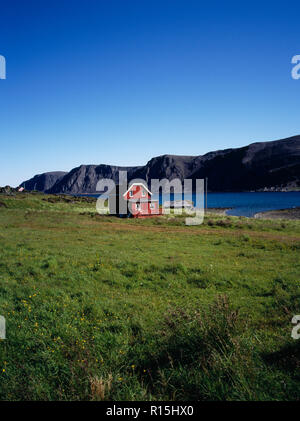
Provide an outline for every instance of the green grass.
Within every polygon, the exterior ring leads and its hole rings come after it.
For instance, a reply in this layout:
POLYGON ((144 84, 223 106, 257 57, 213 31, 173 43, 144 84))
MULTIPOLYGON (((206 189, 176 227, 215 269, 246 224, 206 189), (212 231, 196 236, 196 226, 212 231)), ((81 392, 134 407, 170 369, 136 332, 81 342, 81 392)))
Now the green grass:
POLYGON ((300 342, 291 338, 292 316, 300 313, 300 222, 245 219, 209 214, 201 226, 186 227, 182 216, 173 216, 135 220, 95 215, 95 201, 84 198, 73 199, 35 194, 23 194, 16 197, 0 195, 0 221, 0 312, 7 320, 7 339, 0 342, 0 400, 88 400, 93 399, 126 400, 294 400, 300 397, 300 342))

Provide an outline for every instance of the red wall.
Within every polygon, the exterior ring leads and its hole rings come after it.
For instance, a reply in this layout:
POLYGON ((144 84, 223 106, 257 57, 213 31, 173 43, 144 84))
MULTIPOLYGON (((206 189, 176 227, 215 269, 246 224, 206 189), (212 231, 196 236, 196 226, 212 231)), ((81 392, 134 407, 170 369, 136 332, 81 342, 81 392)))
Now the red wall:
POLYGON ((138 211, 136 208, 136 203, 132 203, 130 204, 131 208, 131 213, 134 215, 145 215, 158 214, 159 212, 158 202, 153 202, 154 209, 150 209, 150 202, 142 202, 138 205, 140 205, 140 209, 138 211))

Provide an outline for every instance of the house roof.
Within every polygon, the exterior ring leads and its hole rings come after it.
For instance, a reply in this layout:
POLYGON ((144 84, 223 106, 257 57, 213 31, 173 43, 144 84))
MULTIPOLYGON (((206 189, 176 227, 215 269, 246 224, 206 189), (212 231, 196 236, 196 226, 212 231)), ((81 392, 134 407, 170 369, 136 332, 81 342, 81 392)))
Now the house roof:
POLYGON ((144 190, 145 189, 151 196, 152 194, 148 188, 144 183, 132 183, 127 190, 123 195, 123 196, 127 194, 131 189, 134 186, 143 186, 144 190))

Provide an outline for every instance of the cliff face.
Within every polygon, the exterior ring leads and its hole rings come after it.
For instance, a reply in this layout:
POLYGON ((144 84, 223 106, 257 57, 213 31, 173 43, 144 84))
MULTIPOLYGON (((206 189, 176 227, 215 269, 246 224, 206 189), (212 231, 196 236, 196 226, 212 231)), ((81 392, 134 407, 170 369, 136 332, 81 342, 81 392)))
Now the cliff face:
POLYGON ((45 191, 49 189, 59 180, 67 173, 58 171, 56 172, 49 172, 41 174, 36 175, 32 178, 28 180, 23 182, 20 186, 25 188, 27 190, 32 190, 45 191))
POLYGON ((114 180, 117 185, 119 182, 119 171, 127 171, 129 180, 132 178, 132 173, 136 171, 140 167, 122 167, 106 165, 81 165, 81 166, 73 169, 62 178, 57 181, 47 192, 52 193, 92 193, 96 192, 97 181, 103 178, 108 178, 114 180))
POLYGON ((225 191, 254 190, 273 187, 282 188, 289 186, 300 186, 300 136, 277 141, 269 142, 254 143, 246 147, 225 151, 221 151, 212 158, 204 160, 205 156, 200 159, 198 167, 192 174, 192 178, 200 178, 209 177, 209 188, 214 191, 225 191))
POLYGON ((194 179, 209 177, 209 191, 238 191, 293 187, 300 187, 300 135, 290 138, 269 142, 257 142, 241 148, 222 150, 208 153, 201 156, 185 156, 165 155, 152 158, 145 166, 137 167, 122 167, 106 165, 82 165, 72 170, 68 173, 47 173, 36 176, 22 184, 27 190, 35 189, 52 193, 95 193, 97 182, 102 178, 109 178, 118 183, 118 171, 127 171, 128 181, 137 178, 144 179, 149 185, 152 178, 159 179, 166 178, 170 180, 177 178, 181 180, 187 178, 194 179))

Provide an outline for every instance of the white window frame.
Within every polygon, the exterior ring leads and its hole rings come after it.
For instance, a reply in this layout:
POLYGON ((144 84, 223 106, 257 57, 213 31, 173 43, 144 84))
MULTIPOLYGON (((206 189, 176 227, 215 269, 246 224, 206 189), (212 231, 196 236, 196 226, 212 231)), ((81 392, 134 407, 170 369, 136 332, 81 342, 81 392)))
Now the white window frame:
POLYGON ((143 187, 142 189, 142 197, 146 197, 146 193, 143 187))
POLYGON ((141 204, 140 203, 136 203, 136 208, 137 212, 139 210, 141 210, 141 204))
POLYGON ((129 191, 129 196, 132 197, 133 197, 133 193, 134 194, 132 190, 129 191))
POLYGON ((150 203, 150 209, 155 209, 155 203, 150 203))

